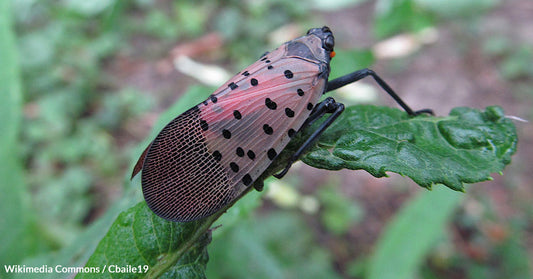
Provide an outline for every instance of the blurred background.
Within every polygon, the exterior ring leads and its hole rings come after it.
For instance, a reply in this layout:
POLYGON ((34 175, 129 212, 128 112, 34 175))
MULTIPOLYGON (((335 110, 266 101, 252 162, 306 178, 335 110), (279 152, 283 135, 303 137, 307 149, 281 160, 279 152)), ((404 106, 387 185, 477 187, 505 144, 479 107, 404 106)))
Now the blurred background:
MULTIPOLYGON (((118 213, 142 200, 139 178, 129 181, 133 164, 164 120, 158 120, 174 103, 197 104, 233 74, 255 61, 261 54, 303 34, 311 27, 329 26, 335 34, 337 55, 332 62, 332 78, 369 66, 379 73, 413 109, 433 108, 437 115, 447 115, 452 107, 467 106, 483 109, 490 105, 501 105, 509 116, 531 119, 533 112, 533 0, 447 0, 361 0, 249 1, 79 0, 47 1, 17 0, 2 4, 1 17, 11 17, 15 38, 13 45, 0 42, 0 50, 11 53, 20 72, 20 112, 15 119, 1 119, 19 124, 14 157, 3 158, 0 231, 5 237, 0 252, 0 264, 83 264, 118 213), (186 93, 187 102, 179 99, 186 93)), ((324 171, 297 163, 283 180, 268 179, 264 193, 250 193, 218 221, 209 249, 208 278, 402 278, 399 274, 408 274, 406 278, 531 278, 533 247, 533 130, 530 123, 515 121, 520 139, 517 153, 503 175, 493 174, 494 180, 467 186, 464 195, 437 185, 431 193, 398 174, 380 180, 363 171, 324 171)), ((370 103, 397 107, 369 78, 331 94, 345 104, 370 103)))

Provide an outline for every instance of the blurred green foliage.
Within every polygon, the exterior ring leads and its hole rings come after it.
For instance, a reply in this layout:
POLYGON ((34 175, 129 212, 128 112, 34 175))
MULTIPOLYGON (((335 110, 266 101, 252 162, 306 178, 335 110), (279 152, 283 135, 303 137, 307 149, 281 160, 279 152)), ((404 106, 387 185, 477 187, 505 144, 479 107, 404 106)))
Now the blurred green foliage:
POLYGON ((275 212, 259 218, 243 220, 236 226, 226 231, 209 246, 210 261, 206 272, 207 278, 341 278, 333 268, 331 256, 324 248, 314 245, 316 238, 308 229, 301 217, 293 213, 275 212))
MULTIPOLYGON (((2 140, 0 156, 1 161, 0 232, 6 245, 0 245, 0 263, 7 264, 83 266, 117 214, 141 200, 138 178, 131 184, 123 183, 134 160, 144 146, 138 147, 138 140, 124 140, 131 135, 127 125, 135 124, 148 112, 155 109, 154 97, 123 81, 120 70, 128 70, 113 65, 120 57, 140 55, 154 63, 178 41, 186 41, 210 32, 219 32, 228 44, 222 51, 234 71, 253 61, 258 55, 270 49, 268 36, 273 30, 291 23, 306 27, 323 24, 319 14, 326 9, 332 12, 368 1, 347 0, 327 1, 315 0, 301 1, 157 1, 153 0, 43 1, 0 1, 0 107, 2 140)), ((358 246, 347 241, 346 235, 367 214, 340 194, 338 187, 329 186, 312 194, 317 197, 322 210, 311 217, 319 220, 318 225, 299 212, 281 213, 274 209, 259 215, 250 212, 259 204, 257 195, 231 209, 220 222, 225 225, 215 231, 213 243, 208 246, 211 259, 206 267, 209 278, 271 278, 275 277, 338 278, 349 275, 364 277, 375 263, 368 255, 350 259, 347 267, 316 233, 333 234, 346 246, 358 246)), ((522 232, 528 227, 527 220, 513 220, 516 224, 510 228, 510 235, 500 242, 484 243, 491 257, 484 261, 468 257, 453 245, 453 239, 442 237, 424 249, 428 254, 406 254, 407 260, 425 264, 412 269, 422 278, 439 278, 443 275, 463 274, 465 278, 530 278, 531 273, 522 232), (447 255, 449 248, 456 254, 447 255)), ((371 31, 380 38, 406 31, 416 31, 451 19, 471 23, 499 3, 494 0, 459 1, 415 0, 379 0, 371 31)), ((516 90, 531 98, 532 53, 528 45, 514 44, 507 33, 484 41, 484 53, 493 58, 504 78, 516 81, 516 90)), ((339 51, 332 76, 337 76, 357 68, 371 65, 375 61, 370 49, 339 51)), ((478 219, 454 220, 461 229, 474 231, 491 216, 478 219)), ((178 108, 171 109, 161 121, 161 125, 191 103, 182 101, 178 108)), ((381 261, 388 264, 396 255, 384 253, 381 261)), ((209 90, 196 88, 192 95, 210 94, 209 90)), ((202 100, 202 96, 195 96, 190 102, 202 100)), ((27 274, 5 276, 27 278, 27 274)), ((423 228, 428 224, 413 221, 423 228)), ((408 218, 400 214, 397 219, 408 218)))
POLYGON ((29 220, 30 213, 23 167, 20 157, 18 144, 18 135, 21 128, 21 119, 22 103, 19 67, 15 44, 15 37, 12 28, 9 3, 0 2, 0 117, 0 159, 3 163, 0 169, 0 175, 3 179, 0 183, 0 234, 3 238, 4 244, 0 246, 0 262, 7 262, 10 258, 14 261, 19 261, 27 254, 29 250, 33 250, 36 243, 28 239, 35 237, 29 231, 31 224, 29 220))
POLYGON ((457 193, 450 192, 443 189, 434 190, 439 194, 431 193, 421 193, 400 211, 392 222, 388 224, 383 236, 380 239, 376 246, 376 250, 373 255, 368 268, 368 278, 372 279, 403 278, 413 278, 418 273, 417 271, 422 264, 427 253, 442 236, 445 232, 446 225, 459 204, 463 196, 457 193), (431 208, 439 209, 437 210, 427 210, 431 208), (424 225, 420 225, 423 221, 424 225))
POLYGON ((31 173, 27 180, 31 191, 33 208, 39 213, 41 222, 54 224, 53 230, 59 242, 68 242, 77 231, 71 228, 83 226, 98 203, 94 199, 95 185, 112 185, 116 180, 115 175, 127 162, 128 147, 122 145, 119 149, 113 135, 120 131, 126 120, 149 109, 151 101, 144 95, 132 88, 123 87, 108 77, 109 73, 103 70, 105 63, 122 46, 117 42, 125 35, 117 31, 105 29, 105 18, 112 6, 105 1, 99 1, 90 6, 81 1, 61 3, 43 2, 18 2, 13 9, 18 20, 17 29, 20 35, 19 51, 24 91, 25 106, 21 139, 24 160, 31 173))
POLYGON ((323 210, 320 217, 322 224, 327 230, 336 235, 340 235, 348 233, 349 229, 362 220, 364 214, 363 209, 356 204, 353 200, 342 195, 333 185, 337 185, 339 184, 337 179, 332 179, 333 181, 329 183, 331 185, 324 185, 318 192, 318 198, 323 208, 323 210), (337 182, 337 183, 333 184, 333 182, 337 182))

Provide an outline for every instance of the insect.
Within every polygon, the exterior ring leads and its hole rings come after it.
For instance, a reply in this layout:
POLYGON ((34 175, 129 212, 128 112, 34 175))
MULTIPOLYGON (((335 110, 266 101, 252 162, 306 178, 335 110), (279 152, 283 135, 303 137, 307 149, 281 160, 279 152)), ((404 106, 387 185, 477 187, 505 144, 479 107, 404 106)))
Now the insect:
POLYGON ((413 111, 399 97, 376 73, 369 69, 362 69, 333 80, 328 80, 331 60, 335 55, 333 34, 328 27, 310 29, 306 35, 287 42, 271 52, 264 54, 261 58, 225 83, 206 100, 178 116, 167 125, 148 146, 140 157, 132 173, 132 178, 142 170, 141 180, 144 197, 150 209, 161 217, 173 221, 183 222, 196 220, 213 214, 232 201, 251 186, 297 133, 318 119, 328 114, 327 118, 319 127, 290 158, 285 168, 274 177, 282 178, 291 166, 320 135, 344 111, 344 105, 329 97, 319 103, 321 96, 325 93, 361 79, 370 75, 409 115, 432 112, 428 110, 413 111))

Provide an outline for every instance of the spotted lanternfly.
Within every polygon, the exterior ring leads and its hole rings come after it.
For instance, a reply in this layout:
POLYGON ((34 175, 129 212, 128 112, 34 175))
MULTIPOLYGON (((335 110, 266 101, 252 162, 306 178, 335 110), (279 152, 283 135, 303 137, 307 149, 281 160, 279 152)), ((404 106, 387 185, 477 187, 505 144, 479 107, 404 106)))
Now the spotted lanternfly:
POLYGON ((168 220, 185 222, 200 219, 213 214, 235 199, 254 183, 298 132, 326 114, 330 114, 321 125, 291 157, 285 169, 274 176, 281 178, 298 158, 344 110, 344 105, 330 97, 319 103, 320 98, 324 93, 371 75, 381 87, 410 115, 416 115, 422 112, 432 113, 430 110, 412 111, 376 73, 369 69, 359 70, 342 77, 329 81, 330 61, 335 55, 333 34, 328 27, 309 29, 306 35, 295 39, 264 55, 257 61, 232 78, 217 90, 206 100, 178 116, 163 129, 141 155, 132 173, 132 178, 142 169, 142 189, 147 204, 157 215, 168 220))

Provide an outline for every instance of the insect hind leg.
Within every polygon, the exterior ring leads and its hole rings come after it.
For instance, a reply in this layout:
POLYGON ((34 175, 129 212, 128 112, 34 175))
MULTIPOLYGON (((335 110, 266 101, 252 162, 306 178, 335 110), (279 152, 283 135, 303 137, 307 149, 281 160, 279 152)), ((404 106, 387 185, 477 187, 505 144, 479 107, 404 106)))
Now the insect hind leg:
POLYGON ((346 85, 357 81, 368 76, 371 76, 385 92, 389 94, 409 115, 414 116, 421 114, 428 114, 433 115, 433 111, 430 109, 425 109, 414 111, 407 105, 387 83, 378 75, 371 69, 365 68, 366 69, 359 70, 333 80, 329 81, 326 88, 326 92, 334 90, 346 85))
POLYGON ((289 159, 285 168, 280 172, 274 175, 273 176, 279 179, 283 177, 288 171, 294 162, 296 162, 299 158, 318 138, 338 117, 344 110, 344 104, 336 102, 332 97, 328 97, 317 105, 309 117, 304 123, 300 131, 310 125, 315 121, 329 112, 331 114, 309 137, 289 159))

